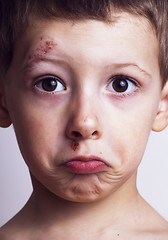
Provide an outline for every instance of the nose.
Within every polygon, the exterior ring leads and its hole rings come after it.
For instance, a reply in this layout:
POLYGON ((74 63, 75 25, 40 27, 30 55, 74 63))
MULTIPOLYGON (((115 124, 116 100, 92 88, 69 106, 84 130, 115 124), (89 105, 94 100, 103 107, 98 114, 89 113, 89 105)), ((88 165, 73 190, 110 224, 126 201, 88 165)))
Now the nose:
POLYGON ((66 134, 69 139, 74 140, 91 139, 95 140, 100 138, 102 134, 102 126, 100 120, 99 114, 90 104, 86 104, 85 106, 78 105, 78 107, 76 106, 72 112, 71 116, 67 125, 66 134))

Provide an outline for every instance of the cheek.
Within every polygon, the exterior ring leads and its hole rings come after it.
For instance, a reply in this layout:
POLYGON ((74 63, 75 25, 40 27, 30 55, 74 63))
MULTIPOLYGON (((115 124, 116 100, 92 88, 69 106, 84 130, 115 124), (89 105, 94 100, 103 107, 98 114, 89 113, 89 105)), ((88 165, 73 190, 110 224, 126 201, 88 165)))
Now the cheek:
POLYGON ((139 108, 138 111, 129 111, 116 114, 116 118, 111 119, 111 122, 109 122, 109 127, 111 123, 110 131, 106 133, 108 139, 107 143, 111 148, 115 154, 116 158, 116 163, 113 159, 114 167, 117 169, 122 169, 122 171, 128 170, 129 171, 133 171, 139 164, 143 156, 147 142, 152 126, 153 121, 155 114, 144 109, 139 108))
POLYGON ((55 155, 63 141, 64 131, 65 125, 62 119, 62 115, 59 109, 53 111, 44 109, 23 101, 18 107, 11 106, 13 110, 12 118, 17 138, 20 149, 25 160, 28 165, 36 163, 41 165, 41 166, 49 164, 48 160, 52 161, 54 155, 55 155))

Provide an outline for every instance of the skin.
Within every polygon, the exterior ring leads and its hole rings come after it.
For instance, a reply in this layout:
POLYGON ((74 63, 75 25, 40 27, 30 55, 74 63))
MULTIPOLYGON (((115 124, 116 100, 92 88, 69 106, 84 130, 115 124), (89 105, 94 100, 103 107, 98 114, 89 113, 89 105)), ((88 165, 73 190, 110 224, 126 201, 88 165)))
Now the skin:
POLYGON ((95 20, 75 21, 36 21, 16 43, 13 60, 4 78, 1 102, 7 126, 11 121, 14 126, 18 142, 24 159, 30 170, 34 189, 32 196, 21 212, 5 226, 1 230, 2 239, 89 239, 168 239, 168 225, 140 196, 136 188, 136 172, 143 155, 148 138, 151 129, 161 131, 167 124, 167 84, 162 91, 158 55, 158 42, 153 30, 147 20, 123 13, 111 24, 95 20), (94 156, 102 159, 108 166, 106 170, 92 174, 75 174, 64 169, 61 165, 69 160, 80 156, 87 157, 94 156), (122 93, 116 92, 112 87, 111 81, 118 75, 123 75, 132 79, 127 81, 129 89, 122 93), (59 82, 58 89, 53 92, 44 90, 41 83, 46 75, 56 76, 59 82))

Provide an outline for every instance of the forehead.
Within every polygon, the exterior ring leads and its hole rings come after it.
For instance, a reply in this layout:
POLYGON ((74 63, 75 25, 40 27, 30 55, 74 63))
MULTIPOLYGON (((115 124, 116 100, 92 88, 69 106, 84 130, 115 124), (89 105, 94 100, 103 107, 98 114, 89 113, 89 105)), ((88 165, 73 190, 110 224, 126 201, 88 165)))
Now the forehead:
POLYGON ((150 72, 154 69, 158 70, 159 52, 158 40, 157 39, 154 31, 151 25, 147 19, 138 17, 127 13, 123 13, 121 14, 117 14, 113 17, 111 22, 106 22, 95 20, 76 20, 72 21, 64 20, 36 20, 27 30, 22 38, 17 43, 16 49, 18 50, 18 54, 22 59, 21 61, 26 64, 39 58, 45 58, 49 56, 51 58, 58 58, 63 61, 76 64, 77 63, 86 64, 88 67, 96 64, 100 66, 113 62, 113 64, 132 62, 150 72))
MULTIPOLYGON (((104 41, 109 39, 106 37, 115 38, 113 33, 118 34, 122 37, 123 36, 128 38, 138 37, 134 35, 141 33, 138 39, 143 40, 141 39, 148 36, 152 38, 150 39, 156 40, 154 29, 149 21, 143 17, 141 17, 126 13, 119 13, 112 16, 110 21, 106 22, 104 21, 87 19, 77 20, 73 20, 57 19, 53 20, 39 19, 41 20, 36 19, 30 23, 30 28, 29 26, 27 30, 24 39, 27 38, 36 41, 39 34, 43 33, 44 37, 51 34, 55 37, 57 33, 58 37, 63 37, 66 41, 65 36, 70 40, 76 40, 77 38, 82 42, 86 40, 93 42, 96 40, 98 42, 104 41), (56 32, 56 34, 53 33, 56 32)), ((41 39, 42 35, 40 38, 41 39)), ((120 40, 122 39, 117 39, 120 40)))

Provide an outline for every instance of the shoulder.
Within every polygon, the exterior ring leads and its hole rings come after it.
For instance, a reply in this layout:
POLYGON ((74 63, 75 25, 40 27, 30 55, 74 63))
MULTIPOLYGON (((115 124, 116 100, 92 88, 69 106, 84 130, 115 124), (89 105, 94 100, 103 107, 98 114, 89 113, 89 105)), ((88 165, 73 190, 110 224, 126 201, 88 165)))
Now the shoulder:
POLYGON ((0 240, 23 240, 30 239, 29 236, 31 233, 32 229, 32 225, 34 226, 32 223, 34 222, 32 216, 32 212, 29 207, 28 209, 27 207, 27 203, 17 214, 4 225, 0 228, 0 240))
POLYGON ((151 215, 150 213, 147 218, 145 215, 145 217, 147 221, 144 222, 144 231, 143 231, 141 236, 143 235, 142 239, 145 240, 168 240, 168 222, 160 216, 157 212, 153 211, 151 215))
POLYGON ((27 239, 26 236, 26 231, 25 231, 24 231, 23 227, 23 226, 20 222, 19 226, 17 222, 16 222, 12 219, 3 226, 0 229, 0 240, 23 240, 27 239), (23 230, 24 232, 24 233, 23 234, 23 230))
POLYGON ((138 212, 136 212, 136 217, 133 225, 133 229, 135 230, 133 234, 134 234, 134 239, 141 240, 141 239, 146 240, 168 240, 168 222, 145 201, 141 197, 140 202, 140 208, 138 208, 138 212))
MULTIPOLYGON (((127 239, 142 240, 168 240, 168 222, 161 217, 159 216, 155 219, 151 220, 150 219, 148 223, 145 218, 145 221, 143 222, 144 223, 139 225, 137 221, 137 227, 134 228, 130 233, 129 237, 125 238, 125 240, 127 239)), ((127 232, 126 235, 127 237, 127 232)), ((145 217, 146 219, 146 216, 145 217)))
POLYGON ((143 233, 138 234, 137 240, 142 240, 140 239, 147 240, 168 240, 168 224, 166 224, 166 225, 162 227, 158 227, 157 229, 148 229, 148 231, 144 231, 143 233))
POLYGON ((2 228, 1 226, 0 231, 0 240, 7 240, 11 239, 12 240, 12 238, 11 238, 9 233, 6 228, 6 231, 3 226, 2 228))
POLYGON ((15 230, 10 228, 11 227, 5 227, 1 229, 0 230, 0 240, 24 240, 22 239, 26 240, 27 239, 26 235, 23 234, 21 229, 21 231, 20 231, 16 229, 15 230))
POLYGON ((6 223, 5 225, 0 228, 0 240, 14 240, 14 237, 13 230, 10 225, 10 223, 6 223))
POLYGON ((159 240, 168 240, 168 222, 161 217, 159 218, 158 219, 158 223, 157 221, 155 226, 151 231, 153 235, 153 239, 156 240, 154 239, 159 240))

